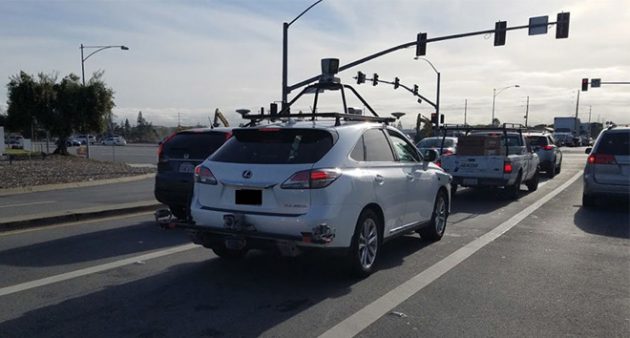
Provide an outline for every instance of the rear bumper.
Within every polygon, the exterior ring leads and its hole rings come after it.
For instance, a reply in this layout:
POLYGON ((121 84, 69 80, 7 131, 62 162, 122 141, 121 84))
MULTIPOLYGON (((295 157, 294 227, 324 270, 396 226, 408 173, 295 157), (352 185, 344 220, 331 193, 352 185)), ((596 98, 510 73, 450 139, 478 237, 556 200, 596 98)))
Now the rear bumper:
POLYGON ((481 187, 502 186, 506 186, 510 184, 510 180, 503 178, 483 178, 461 177, 453 176, 453 180, 451 184, 456 184, 460 186, 469 187, 481 187))
POLYGON ((630 197, 630 185, 604 184, 596 182, 591 175, 584 175, 583 182, 583 191, 585 195, 594 195, 612 197, 619 197, 626 198, 630 197))
POLYGON ((173 206, 180 206, 188 208, 192 199, 193 189, 193 183, 191 180, 190 182, 157 176, 156 176, 154 192, 155 198, 160 202, 166 205, 173 206))
POLYGON ((351 241, 359 211, 354 212, 356 208, 345 205, 311 206, 309 212, 304 214, 275 214, 247 212, 211 208, 200 205, 196 199, 191 203, 191 212, 192 218, 196 224, 194 230, 221 236, 230 235, 237 235, 247 239, 254 239, 262 236, 270 240, 288 240, 301 247, 340 248, 346 248, 350 246, 351 241), (235 231, 232 226, 226 226, 226 216, 238 219, 235 231), (332 233, 332 237, 325 243, 318 239, 325 230, 332 233))

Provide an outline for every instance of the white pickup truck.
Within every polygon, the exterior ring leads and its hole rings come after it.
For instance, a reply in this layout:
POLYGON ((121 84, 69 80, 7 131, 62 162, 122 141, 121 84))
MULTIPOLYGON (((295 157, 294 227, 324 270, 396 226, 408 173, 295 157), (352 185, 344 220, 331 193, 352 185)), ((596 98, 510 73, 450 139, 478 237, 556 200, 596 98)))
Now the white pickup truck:
POLYGON ((467 136, 463 136, 459 138, 457 151, 455 155, 441 157, 441 167, 453 176, 452 187, 452 194, 456 191, 458 185, 466 187, 504 187, 509 197, 515 199, 519 197, 521 184, 525 183, 529 191, 533 191, 537 189, 539 178, 538 168, 539 164, 539 159, 522 133, 515 131, 473 131, 467 136))

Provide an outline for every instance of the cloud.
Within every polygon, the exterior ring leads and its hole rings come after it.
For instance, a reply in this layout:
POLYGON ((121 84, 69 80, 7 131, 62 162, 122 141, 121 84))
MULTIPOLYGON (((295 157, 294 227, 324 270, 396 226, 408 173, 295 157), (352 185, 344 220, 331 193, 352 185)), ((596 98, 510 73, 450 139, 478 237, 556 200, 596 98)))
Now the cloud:
MULTIPOLYGON (((86 62, 86 76, 99 69, 105 69, 105 80, 116 92, 116 115, 134 120, 139 110, 155 124, 176 124, 177 112, 194 123, 207 121, 207 116, 218 107, 231 119, 238 121, 237 108, 257 110, 280 98, 281 70, 282 22, 290 20, 313 2, 276 0, 262 2, 240 1, 181 2, 170 1, 3 3, 4 10, 0 12, 0 36, 3 42, 3 56, 0 60, 0 78, 5 79, 21 70, 32 73, 58 71, 63 74, 80 72, 79 44, 126 44, 130 51, 108 50, 93 56, 86 62)), ((432 37, 493 28, 496 20, 507 20, 509 26, 526 24, 529 16, 550 15, 551 21, 559 11, 571 11, 570 38, 555 40, 555 27, 545 36, 528 36, 525 30, 508 32, 506 46, 494 47, 491 35, 429 43, 426 57, 442 72, 441 105, 448 122, 463 122, 464 100, 468 100, 468 121, 472 123, 488 122, 490 115, 493 89, 518 83, 522 87, 506 90, 497 97, 497 115, 503 121, 522 122, 526 98, 530 96, 530 122, 552 123, 553 116, 574 114, 577 89, 582 77, 621 81, 630 81, 630 46, 626 43, 630 10, 624 0, 594 1, 428 1, 325 0, 289 28, 289 83, 295 83, 319 73, 319 60, 324 57, 338 57, 344 64, 389 47, 414 40, 417 32, 425 32, 432 37)), ((423 95, 433 99, 436 94, 436 75, 426 62, 413 60, 414 47, 366 63, 340 74, 343 81, 352 83, 357 70, 379 74, 381 79, 393 79, 396 75, 407 85, 419 84, 423 95)), ((429 114, 433 109, 425 103, 420 104, 410 95, 383 85, 356 87, 374 108, 385 115, 398 110, 409 113, 402 119, 405 126, 414 125, 416 113, 429 114)), ((628 90, 622 86, 605 86, 581 94, 580 116, 588 115, 589 104, 603 118, 627 123, 628 90)), ((6 90, 1 88, 0 101, 6 101, 6 90)))

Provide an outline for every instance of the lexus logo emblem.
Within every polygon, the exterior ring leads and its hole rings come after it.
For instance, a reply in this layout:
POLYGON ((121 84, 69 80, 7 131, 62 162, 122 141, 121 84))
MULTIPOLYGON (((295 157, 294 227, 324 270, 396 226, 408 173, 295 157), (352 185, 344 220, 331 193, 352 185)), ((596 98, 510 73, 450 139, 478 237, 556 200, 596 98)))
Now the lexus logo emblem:
POLYGON ((189 154, 188 153, 184 153, 183 155, 184 159, 188 159, 189 158, 189 154))
POLYGON ((243 178, 248 179, 252 177, 252 172, 249 170, 245 170, 244 172, 243 170, 242 176, 243 178))

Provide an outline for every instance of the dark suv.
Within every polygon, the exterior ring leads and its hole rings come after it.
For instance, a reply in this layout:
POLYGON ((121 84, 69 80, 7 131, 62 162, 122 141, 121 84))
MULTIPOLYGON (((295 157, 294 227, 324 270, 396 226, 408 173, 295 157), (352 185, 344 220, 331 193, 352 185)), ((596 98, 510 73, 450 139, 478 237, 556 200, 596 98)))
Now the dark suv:
POLYGON ((173 134, 161 142, 158 151, 158 158, 157 173, 155 183, 155 196, 158 201, 168 206, 174 216, 180 219, 184 219, 189 215, 190 201, 192 197, 194 168, 225 143, 231 136, 231 128, 201 128, 182 131, 173 134))

